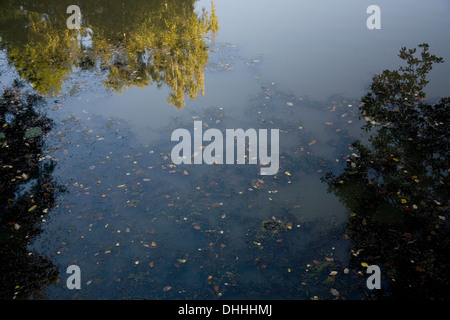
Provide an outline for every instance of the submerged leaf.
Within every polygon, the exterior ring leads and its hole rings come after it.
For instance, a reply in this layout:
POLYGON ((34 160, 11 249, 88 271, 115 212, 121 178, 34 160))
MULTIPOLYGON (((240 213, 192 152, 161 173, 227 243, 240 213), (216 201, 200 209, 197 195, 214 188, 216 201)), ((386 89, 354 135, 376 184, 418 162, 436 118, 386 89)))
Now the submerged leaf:
POLYGON ((40 127, 33 127, 28 129, 27 129, 25 133, 25 138, 34 138, 40 136, 42 133, 42 131, 40 127))

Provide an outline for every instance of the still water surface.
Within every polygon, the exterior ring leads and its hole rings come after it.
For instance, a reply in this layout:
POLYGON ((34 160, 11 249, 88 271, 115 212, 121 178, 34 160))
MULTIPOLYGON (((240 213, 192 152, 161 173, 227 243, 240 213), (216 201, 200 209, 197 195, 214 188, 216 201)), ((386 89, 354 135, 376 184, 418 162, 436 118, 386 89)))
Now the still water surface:
MULTIPOLYGON (((350 213, 321 179, 325 173, 343 170, 354 139, 368 140, 358 113, 359 98, 366 92, 374 74, 399 65, 398 53, 402 45, 411 48, 426 41, 434 54, 450 59, 449 20, 450 6, 447 1, 378 1, 382 14, 382 29, 370 31, 366 26, 368 1, 228 1, 216 0, 213 7, 210 1, 156 1, 151 5, 133 1, 112 6, 110 2, 80 3, 85 23, 91 28, 91 35, 78 36, 78 45, 64 35, 65 5, 51 1, 40 1, 34 6, 24 1, 9 1, 2 14, 1 53, 2 88, 8 86, 15 77, 20 78, 48 100, 46 115, 56 122, 46 139, 46 155, 57 164, 52 173, 55 183, 62 187, 53 206, 41 220, 41 232, 30 240, 27 249, 34 254, 47 257, 59 272, 58 278, 20 298, 73 299, 333 299, 337 298, 358 299, 366 297, 365 275, 350 262, 355 245, 346 233, 346 222, 350 213), (221 129, 280 129, 280 170, 276 176, 260 176, 256 165, 172 165, 170 158, 172 130, 185 128, 192 132, 194 120, 202 120, 205 127, 221 129), (82 269, 82 290, 67 290, 65 269, 73 263, 82 269)), ((428 98, 449 96, 448 83, 450 64, 444 63, 434 68, 429 77, 428 98)))

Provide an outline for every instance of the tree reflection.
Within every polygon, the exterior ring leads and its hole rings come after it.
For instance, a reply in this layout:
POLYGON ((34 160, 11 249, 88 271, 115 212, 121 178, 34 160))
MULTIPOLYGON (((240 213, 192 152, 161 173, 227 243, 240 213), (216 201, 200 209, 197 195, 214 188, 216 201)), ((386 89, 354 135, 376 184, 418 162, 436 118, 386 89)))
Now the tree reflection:
POLYGON ((14 299, 27 298, 34 293, 37 297, 44 286, 57 279, 58 272, 49 259, 29 250, 27 246, 33 238, 41 232, 41 221, 45 215, 54 205, 56 187, 52 180, 53 165, 49 163, 45 164, 42 158, 43 137, 51 129, 51 121, 35 109, 41 104, 41 100, 38 96, 21 94, 18 88, 13 88, 4 91, 0 99, 0 228, 0 299, 14 299))
POLYGON ((72 71, 73 66, 106 74, 105 86, 115 91, 132 86, 145 87, 156 83, 158 87, 166 84, 171 90, 168 102, 181 109, 185 104, 185 95, 192 99, 204 93, 204 77, 203 72, 209 56, 205 38, 208 33, 215 34, 218 30, 218 22, 213 2, 211 14, 203 10, 201 14, 195 12, 195 0, 164 0, 150 1, 134 0, 118 5, 106 0, 88 1, 75 1, 71 3, 80 6, 82 14, 82 30, 67 30, 66 19, 70 16, 66 13, 67 5, 55 0, 46 1, 12 1, 5 4, 0 14, 0 34, 2 38, 2 46, 7 49, 9 59, 17 69, 21 77, 30 83, 40 93, 45 95, 58 93, 61 89, 62 83, 72 71), (83 39, 89 32, 91 37, 89 45, 83 44, 83 39))
POLYGON ((427 83, 426 76, 434 64, 444 60, 428 53, 428 44, 422 44, 420 57, 415 57, 416 49, 402 48, 399 56, 408 64, 395 71, 385 70, 382 74, 374 76, 370 91, 362 99, 360 110, 367 123, 363 129, 374 131, 367 146, 357 140, 352 147, 352 154, 347 160, 347 166, 344 172, 337 176, 332 174, 327 177, 330 192, 335 193, 351 213, 348 223, 348 235, 354 244, 351 260, 353 267, 363 269, 361 263, 380 265, 386 282, 383 290, 375 290, 369 295, 374 297, 443 299, 448 297, 450 279, 448 253, 450 249, 448 222, 450 154, 450 98, 443 98, 436 104, 426 103, 423 89, 427 83))

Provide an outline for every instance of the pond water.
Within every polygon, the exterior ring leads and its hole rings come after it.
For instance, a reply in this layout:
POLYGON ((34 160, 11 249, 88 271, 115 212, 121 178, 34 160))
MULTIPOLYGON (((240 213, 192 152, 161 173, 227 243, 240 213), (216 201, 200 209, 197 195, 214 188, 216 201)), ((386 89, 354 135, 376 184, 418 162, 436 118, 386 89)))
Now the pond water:
MULTIPOLYGON (((386 69, 397 69, 402 62, 397 55, 402 47, 413 48, 426 41, 434 55, 450 59, 448 1, 389 1, 381 0, 376 3, 381 9, 381 30, 369 30, 366 25, 368 1, 322 1, 307 3, 293 0, 273 1, 129 1, 112 6, 110 1, 70 1, 81 8, 81 30, 67 30, 67 3, 48 1, 8 1, 0 13, 0 73, 2 90, 12 86, 14 79, 21 79, 23 92, 35 92, 45 98, 41 111, 53 122, 39 154, 39 164, 52 163, 51 171, 43 170, 13 191, 16 198, 29 198, 19 214, 41 211, 30 223, 8 214, 11 208, 3 204, 2 243, 7 242, 28 223, 34 224, 33 233, 23 234, 16 244, 24 258, 3 254, 2 271, 12 289, 4 289, 3 298, 52 299, 363 299, 369 296, 364 265, 353 260, 365 246, 349 232, 350 200, 332 192, 323 177, 345 170, 356 139, 368 143, 370 135, 360 128, 366 123, 359 115, 360 98, 369 90, 372 77, 386 69), (276 175, 261 175, 258 164, 173 164, 171 132, 184 127, 194 136, 194 121, 202 121, 203 129, 273 129, 279 129, 279 169, 276 175), (53 186, 50 202, 33 202, 34 183, 47 173, 53 186), (68 265, 81 267, 81 290, 69 290, 66 285, 68 265)), ((436 65, 428 76, 427 99, 449 96, 450 63, 436 65)), ((383 274, 383 296, 389 296, 392 276, 383 274)))

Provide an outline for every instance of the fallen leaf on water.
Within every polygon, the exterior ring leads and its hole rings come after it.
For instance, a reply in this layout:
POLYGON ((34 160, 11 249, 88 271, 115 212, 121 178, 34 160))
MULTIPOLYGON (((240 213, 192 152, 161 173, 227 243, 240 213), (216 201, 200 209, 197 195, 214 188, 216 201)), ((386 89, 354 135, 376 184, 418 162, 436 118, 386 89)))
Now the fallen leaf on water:
POLYGON ((333 125, 333 123, 331 122, 325 122, 326 125, 333 125))
POLYGON ((311 139, 310 145, 315 145, 317 142, 317 140, 313 139, 312 141, 311 139))
POLYGON ((126 186, 125 184, 121 184, 123 185, 118 185, 117 188, 122 188, 126 186))
POLYGON ((172 287, 170 286, 165 286, 163 289, 164 292, 166 292, 172 289, 172 287))
POLYGON ((152 240, 151 245, 152 247, 156 247, 158 245, 153 241, 152 240))
POLYGON ((329 275, 332 276, 336 275, 339 273, 336 271, 331 271, 329 275))
POLYGON ((366 262, 362 262, 361 265, 364 267, 369 267, 369 266, 366 262))
POLYGON ((184 170, 183 174, 186 175, 188 175, 190 173, 186 170, 184 170))
POLYGON ((339 297, 339 291, 335 290, 337 289, 331 288, 330 291, 331 294, 337 297, 338 295, 339 297))
POLYGON ((28 210, 28 212, 30 212, 34 211, 37 207, 37 205, 35 205, 31 206, 28 210))

